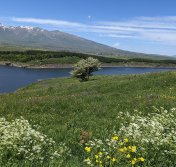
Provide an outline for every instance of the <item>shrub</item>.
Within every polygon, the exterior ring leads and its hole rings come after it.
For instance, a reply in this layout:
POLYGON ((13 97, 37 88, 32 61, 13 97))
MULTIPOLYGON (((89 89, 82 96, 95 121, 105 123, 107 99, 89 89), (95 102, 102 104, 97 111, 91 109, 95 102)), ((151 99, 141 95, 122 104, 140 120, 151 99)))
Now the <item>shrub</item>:
POLYGON ((73 77, 79 78, 83 81, 85 81, 89 80, 89 76, 91 76, 93 72, 98 71, 100 68, 100 61, 99 63, 98 59, 95 59, 91 57, 90 57, 86 59, 81 59, 78 63, 73 66, 74 68, 72 72, 71 73, 73 77))
MULTIPOLYGON (((136 111, 136 112, 135 116, 130 115, 129 113, 124 115, 126 115, 126 120, 123 120, 123 124, 119 131, 119 135, 124 135, 128 137, 132 141, 141 145, 145 151, 149 164, 147 165, 166 166, 175 166, 176 164, 175 157, 176 159, 176 120, 175 122, 176 114, 176 108, 172 108, 171 110, 165 110, 164 108, 158 109, 155 108, 154 112, 151 113, 144 117, 139 115, 140 112, 136 111), (162 160, 165 159, 165 161, 162 160)), ((123 117, 124 113, 121 113, 120 119, 121 119, 125 118, 123 117)))
POLYGON ((22 118, 20 119, 16 119, 10 122, 6 121, 6 119, 4 118, 0 118, 0 166, 10 166, 16 164, 26 165, 29 164, 34 164, 37 166, 48 166, 55 165, 59 166, 63 163, 64 159, 65 158, 70 154, 70 150, 62 143, 58 145, 50 138, 36 130, 30 125, 28 121, 22 118))

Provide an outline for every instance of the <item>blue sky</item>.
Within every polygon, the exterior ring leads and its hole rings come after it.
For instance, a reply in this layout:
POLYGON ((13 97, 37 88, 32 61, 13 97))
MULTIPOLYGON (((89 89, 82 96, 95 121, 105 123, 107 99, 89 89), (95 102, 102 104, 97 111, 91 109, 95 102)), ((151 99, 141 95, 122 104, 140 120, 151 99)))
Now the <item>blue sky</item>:
POLYGON ((170 55, 176 55, 176 12, 175 8, 176 4, 176 0, 31 0, 27 1, 21 0, 0 0, 0 22, 5 25, 13 25, 17 26, 19 25, 36 26, 52 30, 58 29, 76 35, 121 49, 140 52, 161 54, 170 55))

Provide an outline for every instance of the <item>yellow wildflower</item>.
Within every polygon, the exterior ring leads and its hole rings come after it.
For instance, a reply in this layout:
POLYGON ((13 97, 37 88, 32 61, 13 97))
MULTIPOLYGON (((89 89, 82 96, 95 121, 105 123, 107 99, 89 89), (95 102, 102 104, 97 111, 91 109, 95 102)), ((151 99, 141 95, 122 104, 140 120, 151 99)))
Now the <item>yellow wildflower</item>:
POLYGON ((134 160, 132 160, 131 163, 133 165, 135 165, 136 161, 134 160))
POLYGON ((125 142, 127 143, 128 142, 128 138, 125 138, 124 141, 125 142))
POLYGON ((123 146, 125 144, 122 142, 117 143, 121 146, 123 146))
POLYGON ((115 162, 116 160, 116 158, 112 158, 112 162, 115 162))
POLYGON ((95 157, 97 160, 99 156, 97 155, 95 155, 95 157))
POLYGON ((129 154, 128 153, 126 157, 129 158, 132 156, 129 154))
POLYGON ((120 148, 119 150, 120 152, 124 152, 124 148, 120 148))
POLYGON ((96 163, 99 163, 98 159, 97 161, 96 159, 96 163))
POLYGON ((141 157, 138 159, 142 162, 144 162, 146 160, 142 157, 141 157))
POLYGON ((108 155, 107 158, 108 159, 112 158, 108 155))
POLYGON ((120 138, 117 136, 112 137, 113 140, 118 140, 120 138))
POLYGON ((97 154, 101 155, 104 153, 100 152, 97 154))
POLYGON ((91 148, 89 147, 85 147, 85 151, 88 152, 92 151, 91 150, 91 148))
POLYGON ((90 160, 89 156, 87 159, 86 157, 86 161, 90 161, 90 160))
POLYGON ((127 147, 122 148, 125 150, 123 151, 127 151, 127 147))
POLYGON ((128 148, 130 151, 132 147, 130 146, 128 146, 128 148))
POLYGON ((133 165, 136 163, 137 159, 135 157, 131 162, 132 166, 133 165))
POLYGON ((137 150, 136 146, 132 146, 131 149, 132 152, 136 152, 136 148, 137 150))

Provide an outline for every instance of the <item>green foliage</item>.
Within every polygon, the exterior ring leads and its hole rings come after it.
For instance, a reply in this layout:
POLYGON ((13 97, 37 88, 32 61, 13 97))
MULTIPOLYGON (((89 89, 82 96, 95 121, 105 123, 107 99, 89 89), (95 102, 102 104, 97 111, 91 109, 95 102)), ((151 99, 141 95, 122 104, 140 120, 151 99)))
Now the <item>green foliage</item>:
MULTIPOLYGON (((163 159, 165 159, 165 157, 169 157, 167 160, 167 166, 171 166, 175 164, 176 166, 175 156, 176 158, 176 144, 175 146, 176 140, 176 124, 175 120, 176 116, 176 108, 174 108, 167 110, 162 107, 160 109, 154 108, 153 111, 146 116, 141 116, 142 113, 136 110, 136 114, 134 115, 129 114, 131 113, 120 113, 118 118, 123 120, 123 122, 119 131, 119 135, 123 135, 127 136, 130 140, 137 144, 140 144, 148 161, 145 165, 151 166, 157 162, 163 159)), ((161 162, 160 166, 165 166, 166 162, 161 162)))
POLYGON ((54 166, 55 165, 60 166, 62 165, 65 158, 70 155, 70 151, 69 150, 65 145, 61 143, 58 148, 54 140, 50 138, 49 138, 45 135, 41 133, 30 125, 28 121, 22 118, 20 119, 16 119, 10 122, 9 122, 4 118, 0 118, 0 133, 1 137, 0 142, 0 165, 3 166, 15 164, 19 165, 35 164, 35 166, 47 166, 51 164, 54 166))
POLYGON ((43 59, 39 62, 42 64, 72 64, 76 63, 81 59, 79 57, 75 57, 65 56, 66 57, 55 58, 43 59))
POLYGON ((62 52, 44 51, 30 50, 32 51, 0 51, 0 61, 7 61, 16 62, 29 63, 32 61, 33 63, 37 62, 44 63, 68 63, 72 64, 75 63, 81 59, 85 59, 91 56, 92 57, 97 59, 102 62, 107 63, 116 62, 120 62, 124 60, 113 58, 111 58, 99 56, 84 54, 80 53, 62 52))
POLYGON ((100 69, 100 65, 101 65, 99 61, 97 60, 99 59, 95 59, 91 57, 88 57, 90 58, 80 60, 78 63, 73 66, 74 68, 72 72, 71 73, 73 77, 79 78, 84 81, 85 81, 89 80, 89 76, 91 76, 93 72, 98 71, 100 69))
POLYGON ((96 139, 92 140, 85 144, 85 159, 84 161, 87 166, 100 167, 117 167, 115 166, 126 167, 137 166, 139 167, 144 165, 145 158, 141 155, 145 153, 143 151, 142 153, 140 146, 132 145, 131 144, 127 138, 125 138, 117 136, 117 134, 112 134, 114 135, 110 138, 104 139, 106 140, 96 139))
POLYGON ((84 54, 80 53, 62 52, 47 51, 33 50, 27 50, 23 51, 0 51, 0 61, 4 61, 17 63, 36 64, 73 64, 77 62, 82 59, 86 59, 91 56, 91 57, 99 60, 100 62, 108 64, 125 64, 139 63, 143 63, 150 64, 148 63, 159 65, 167 65, 171 64, 174 65, 176 64, 176 60, 168 60, 170 59, 163 60, 139 58, 125 58, 117 56, 118 57, 106 57, 94 55, 84 54))
MULTIPOLYGON (((159 109, 161 106, 168 111, 168 115, 163 123, 169 126, 174 124, 170 121, 172 116, 169 111, 176 106, 176 72, 164 72, 158 73, 137 75, 115 76, 92 76, 89 82, 80 82, 74 78, 63 78, 46 80, 35 83, 14 93, 0 95, 0 116, 5 118, 10 122, 22 116, 32 124, 40 126, 40 132, 51 138, 58 144, 64 142, 72 150, 72 156, 66 159, 65 167, 83 167, 84 155, 85 152, 80 144, 80 131, 83 130, 87 132, 91 132, 93 137, 91 140, 95 138, 106 141, 114 131, 118 132, 122 128, 123 124, 127 128, 131 127, 132 123, 137 123, 139 127, 144 128, 137 119, 139 116, 148 121, 147 128, 151 130, 149 123, 150 119, 154 120, 155 116, 153 110, 153 106, 159 109), (134 121, 131 119, 134 117, 134 121)), ((169 155, 164 153, 162 147, 161 147, 153 154, 153 145, 148 145, 144 151, 145 167, 176 167, 175 155, 169 155)), ((136 144, 133 138, 129 137, 130 146, 137 145, 137 148, 144 145, 140 141, 136 144)), ((170 129, 164 129, 165 132, 162 139, 164 139, 165 134, 170 134, 170 129)), ((163 117, 162 111, 156 112, 163 117)), ((176 117, 174 114, 172 121, 175 121, 176 117)), ((89 137, 84 136, 84 142, 89 137)), ((137 138, 137 132, 133 137, 137 138)), ((35 166, 34 164, 30 164, 27 166, 35 166)), ((171 146, 175 147, 175 144, 171 146)), ((13 166, 12 164, 8 166, 13 166)))

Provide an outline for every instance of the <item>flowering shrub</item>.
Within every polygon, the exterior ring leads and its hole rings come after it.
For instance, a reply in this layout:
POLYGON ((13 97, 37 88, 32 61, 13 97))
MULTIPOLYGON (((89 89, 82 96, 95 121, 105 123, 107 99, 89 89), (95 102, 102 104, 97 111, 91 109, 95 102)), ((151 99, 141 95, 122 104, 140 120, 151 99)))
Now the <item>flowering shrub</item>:
POLYGON ((121 138, 116 135, 118 134, 114 134, 111 139, 107 139, 104 141, 96 139, 92 140, 85 144, 85 151, 86 159, 83 161, 89 166, 106 167, 121 166, 119 167, 136 166, 142 166, 145 160, 141 155, 140 150, 141 149, 134 145, 130 145, 130 144, 127 138, 121 138))
POLYGON ((78 63, 73 66, 74 68, 72 72, 71 73, 73 77, 79 78, 84 81, 89 80, 89 76, 91 76, 93 72, 98 71, 100 69, 100 65, 101 65, 98 59, 95 59, 91 57, 90 57, 86 59, 81 59, 78 63))
POLYGON ((66 157, 70 154, 70 150, 63 144, 62 143, 58 146, 56 146, 55 142, 50 138, 36 130, 30 125, 28 121, 22 118, 20 119, 16 119, 10 122, 6 121, 6 119, 4 118, 0 118, 0 162, 1 166, 9 164, 18 164, 22 162, 22 163, 27 164, 31 164, 33 163, 42 165, 42 166, 50 164, 57 164, 58 166, 62 164, 65 157, 66 157))
MULTIPOLYGON (((120 129, 119 134, 124 135, 131 139, 133 141, 140 144, 145 150, 145 151, 151 162, 155 162, 163 161, 163 158, 170 157, 167 161, 163 162, 163 164, 169 163, 173 165, 173 162, 176 163, 175 159, 176 157, 176 120, 175 122, 176 114, 176 108, 172 108, 171 110, 165 110, 164 108, 160 108, 159 110, 155 108, 154 112, 151 113, 144 117, 138 115, 132 116, 128 114, 130 113, 127 114, 128 116, 120 129), (128 119, 130 119, 129 123, 128 119)), ((122 114, 120 118, 123 118, 122 114)))

